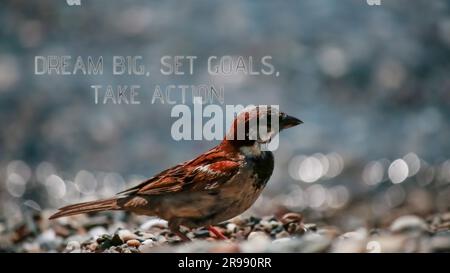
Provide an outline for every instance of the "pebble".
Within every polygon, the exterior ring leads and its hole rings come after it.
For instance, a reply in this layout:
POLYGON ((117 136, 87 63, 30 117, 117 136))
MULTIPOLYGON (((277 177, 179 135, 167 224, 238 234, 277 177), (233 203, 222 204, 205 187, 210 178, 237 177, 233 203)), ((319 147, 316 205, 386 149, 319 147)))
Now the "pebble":
POLYGON ((134 239, 131 239, 126 242, 128 246, 132 247, 136 247, 136 248, 140 246, 141 244, 138 240, 134 239))
POLYGON ((25 242, 23 245, 23 250, 24 248, 25 252, 32 253, 37 253, 41 251, 41 249, 39 243, 35 242, 25 242))
POLYGON ((373 238, 369 238, 366 245, 366 252, 374 252, 389 253, 402 252, 403 247, 404 248, 407 237, 404 235, 396 234, 398 235, 384 235, 373 238))
POLYGON ((264 219, 262 219, 258 224, 262 229, 262 230, 266 231, 266 232, 271 230, 272 226, 270 222, 264 219))
POLYGON ((278 239, 283 238, 290 237, 290 235, 286 230, 285 232, 284 230, 280 232, 275 235, 276 238, 278 239))
POLYGON ((338 228, 330 226, 329 226, 318 229, 307 229, 307 231, 316 232, 321 235, 326 236, 332 238, 338 237, 341 233, 341 232, 338 228))
POLYGON ((67 238, 70 234, 70 230, 67 228, 63 226, 59 225, 55 225, 53 228, 53 229, 55 232, 55 234, 61 237, 67 238))
POLYGON ((313 231, 317 231, 317 225, 313 223, 305 223, 304 226, 305 229, 308 230, 313 231))
POLYGON ((262 219, 257 217, 251 216, 249 219, 248 217, 247 226, 253 226, 259 224, 261 220, 262 219))
POLYGON ((273 252, 288 252, 311 253, 319 253, 327 251, 329 248, 331 241, 329 238, 312 233, 307 233, 300 237, 296 237, 277 239, 276 243, 272 243, 266 251, 273 252))
POLYGON ((292 239, 288 237, 281 237, 283 238, 279 238, 277 239, 272 241, 273 244, 279 243, 283 243, 291 241, 292 239))
POLYGON ((450 252, 450 231, 447 231, 446 234, 440 234, 432 237, 430 241, 430 246, 432 251, 437 252, 446 252, 446 253, 450 252))
POLYGON ((138 237, 144 239, 142 240, 151 239, 156 241, 157 240, 157 236, 153 235, 155 234, 145 232, 141 232, 140 236, 139 234, 138 237))
POLYGON ((205 229, 199 229, 194 232, 195 237, 202 238, 210 237, 210 233, 209 230, 205 229))
POLYGON ((328 250, 332 242, 330 238, 316 234, 317 233, 304 233, 306 234, 299 238, 300 242, 300 247, 299 252, 306 253, 320 253, 324 252, 328 250))
POLYGON ((147 253, 152 252, 153 249, 155 245, 155 242, 152 240, 145 240, 138 248, 138 250, 142 253, 147 253))
POLYGON ((124 242, 126 242, 133 239, 137 239, 138 237, 137 235, 128 230, 124 229, 120 230, 117 233, 120 239, 124 242))
POLYGON ((366 239, 368 234, 367 230, 364 228, 360 228, 360 229, 353 231, 342 234, 344 235, 339 236, 340 239, 360 240, 360 241, 366 239))
POLYGON ((98 226, 90 229, 88 233, 89 233, 90 236, 94 238, 94 240, 101 236, 105 234, 107 234, 107 230, 103 227, 102 226, 98 226))
POLYGON ((242 226, 246 224, 246 218, 245 220, 242 216, 238 216, 236 217, 235 217, 229 220, 229 223, 232 223, 238 226, 242 226))
POLYGON ((87 249, 91 251, 91 252, 95 252, 96 251, 98 247, 98 243, 96 242, 94 242, 90 244, 87 246, 87 249))
MULTIPOLYGON (((313 223, 304 223, 302 214, 295 213, 285 213, 278 219, 272 216, 256 217, 240 216, 217 225, 229 239, 225 242, 218 240, 205 228, 193 229, 182 228, 183 232, 194 241, 187 243, 183 242, 168 229, 166 221, 157 219, 135 218, 119 218, 105 217, 95 218, 94 223, 89 223, 91 216, 81 216, 75 220, 67 219, 64 224, 57 221, 43 225, 36 221, 37 232, 33 233, 20 223, 11 230, 4 230, 4 234, 0 234, 0 251, 47 252, 106 252, 110 253, 165 252, 450 252, 450 213, 432 215, 425 219, 410 214, 382 222, 377 226, 377 230, 360 228, 345 233, 334 225, 327 226, 326 223, 336 223, 338 219, 324 220, 319 228, 313 223), (14 244, 9 240, 15 233, 18 234, 14 244), (137 227, 141 225, 134 233, 132 228, 137 227), (8 241, 3 240, 8 235, 8 241), (385 224, 391 222, 390 226, 385 224)), ((367 226, 363 222, 345 225, 348 227, 367 226)))
POLYGON ((366 248, 368 233, 367 229, 363 228, 356 229, 358 230, 345 233, 341 235, 333 242, 331 252, 338 253, 358 253, 365 252, 366 248))
POLYGON ((296 223, 301 223, 303 220, 303 216, 301 214, 295 213, 285 213, 281 219, 281 221, 283 224, 296 223))
POLYGON ((159 235, 156 239, 157 242, 161 243, 165 243, 167 242, 167 238, 165 236, 159 235))
POLYGON ((111 238, 111 236, 107 234, 104 234, 96 240, 102 249, 107 249, 111 247, 121 245, 123 242, 120 238, 118 234, 114 234, 111 238))
POLYGON ((55 241, 57 237, 55 231, 52 229, 48 229, 39 235, 36 240, 37 240, 38 243, 41 244, 51 243, 55 241))
POLYGON ((400 217, 393 221, 393 222, 390 227, 390 230, 395 233, 404 232, 409 232, 414 231, 421 232, 425 232, 428 230, 428 226, 424 220, 417 216, 413 215, 406 215, 400 217))
POLYGON ((363 240, 344 240, 340 239, 342 240, 337 240, 333 243, 332 248, 332 252, 335 253, 358 253, 365 252, 366 248, 366 242, 363 240))
POLYGON ((225 244, 221 244, 216 246, 211 247, 209 250, 209 252, 214 253, 236 253, 240 252, 240 249, 239 244, 235 243, 229 243, 225 244))
POLYGON ((249 234, 248 239, 247 241, 242 242, 241 247, 242 252, 264 252, 267 248, 268 246, 271 242, 270 237, 264 232, 258 231, 254 231, 249 234))
POLYGON ((66 252, 72 252, 76 250, 80 250, 81 246, 79 242, 77 241, 69 241, 66 246, 65 251, 66 252))
POLYGON ((257 239, 262 238, 268 239, 269 237, 265 232, 259 231, 253 231, 255 232, 251 232, 248 236, 247 239, 249 240, 253 240, 257 239))
POLYGON ((226 226, 226 228, 229 234, 232 234, 237 232, 238 228, 238 226, 236 224, 232 223, 228 223, 226 226))

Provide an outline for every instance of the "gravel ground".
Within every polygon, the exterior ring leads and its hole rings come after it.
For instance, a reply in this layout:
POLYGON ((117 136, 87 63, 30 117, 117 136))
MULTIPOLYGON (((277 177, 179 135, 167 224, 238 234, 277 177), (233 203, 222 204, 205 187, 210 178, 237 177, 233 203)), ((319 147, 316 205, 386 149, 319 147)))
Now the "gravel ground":
POLYGON ((175 252, 450 252, 450 212, 421 217, 410 215, 399 216, 385 227, 377 229, 368 229, 363 227, 350 231, 342 231, 337 227, 305 222, 302 215, 290 212, 279 217, 269 216, 260 218, 254 217, 238 217, 216 226, 230 239, 225 241, 217 240, 206 229, 184 230, 193 241, 188 243, 183 242, 168 230, 166 221, 121 213, 105 213, 93 215, 83 215, 49 221, 50 210, 44 212, 29 214, 25 222, 11 229, 0 223, 0 252, 45 252, 90 253, 95 252, 118 253, 175 252))

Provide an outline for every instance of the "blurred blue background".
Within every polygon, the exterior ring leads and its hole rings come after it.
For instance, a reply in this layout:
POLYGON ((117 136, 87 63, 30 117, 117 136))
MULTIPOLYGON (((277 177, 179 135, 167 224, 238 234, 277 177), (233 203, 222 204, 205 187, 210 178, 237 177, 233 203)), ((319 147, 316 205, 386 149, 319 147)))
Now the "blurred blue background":
POLYGON ((311 213, 311 217, 325 217, 332 211, 348 209, 346 214, 375 219, 394 209, 423 213, 448 209, 450 193, 450 125, 450 23, 449 2, 441 0, 425 1, 383 0, 380 6, 369 6, 364 0, 246 1, 81 1, 82 6, 69 6, 63 1, 23 1, 0 2, 0 218, 9 225, 22 220, 21 211, 28 209, 52 209, 65 204, 110 195, 178 162, 190 159, 217 144, 209 141, 174 141, 170 136, 170 105, 143 103, 139 105, 94 105, 91 84, 140 84, 143 90, 152 90, 155 84, 212 84, 225 86, 225 104, 279 104, 282 110, 303 120, 303 126, 283 132, 276 154, 276 169, 266 191, 251 212, 259 214, 274 213, 281 208, 311 213), (151 77, 113 76, 106 60, 104 76, 72 76, 34 75, 34 59, 36 55, 102 56, 109 61, 113 55, 141 55, 151 70, 151 77), (252 56, 256 59, 269 54, 281 76, 248 76, 220 77, 208 75, 205 63, 210 55, 252 56), (164 76, 158 72, 160 59, 163 55, 197 55, 200 65, 193 76, 164 76))

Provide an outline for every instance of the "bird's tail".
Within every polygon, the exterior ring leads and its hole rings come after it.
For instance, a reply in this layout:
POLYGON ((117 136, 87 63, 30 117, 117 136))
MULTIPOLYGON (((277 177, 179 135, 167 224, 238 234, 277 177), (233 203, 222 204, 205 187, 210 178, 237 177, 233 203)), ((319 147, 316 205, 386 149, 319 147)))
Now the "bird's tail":
POLYGON ((91 212, 95 212, 109 210, 116 210, 121 208, 117 205, 118 198, 109 198, 111 199, 106 199, 88 202, 86 202, 70 205, 60 208, 58 212, 52 215, 49 219, 53 219, 61 217, 74 215, 86 213, 91 212))

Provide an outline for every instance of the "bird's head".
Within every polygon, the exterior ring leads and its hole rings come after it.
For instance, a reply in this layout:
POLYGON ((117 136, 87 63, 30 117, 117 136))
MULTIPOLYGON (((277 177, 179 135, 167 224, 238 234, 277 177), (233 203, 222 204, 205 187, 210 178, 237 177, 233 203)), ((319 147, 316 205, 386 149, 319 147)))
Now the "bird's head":
POLYGON ((230 129, 225 137, 226 141, 230 142, 236 146, 242 147, 245 146, 252 146, 256 143, 269 143, 272 139, 275 136, 282 130, 293 127, 304 122, 296 118, 288 115, 274 107, 268 106, 252 106, 246 108, 239 113, 233 122, 230 129))

